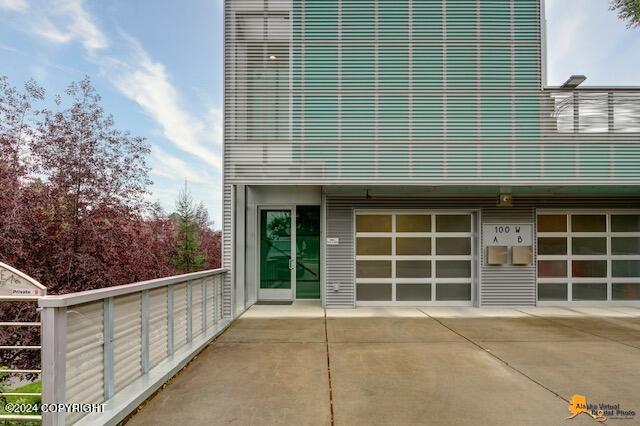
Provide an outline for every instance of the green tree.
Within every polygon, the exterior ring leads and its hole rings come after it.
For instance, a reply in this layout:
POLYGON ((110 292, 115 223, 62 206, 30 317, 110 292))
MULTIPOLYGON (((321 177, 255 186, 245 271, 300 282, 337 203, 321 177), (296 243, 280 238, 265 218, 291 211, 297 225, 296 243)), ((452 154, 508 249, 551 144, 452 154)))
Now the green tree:
POLYGON ((181 272, 186 273, 193 272, 201 269, 206 260, 205 254, 200 251, 198 237, 199 226, 198 221, 200 212, 200 208, 195 205, 188 189, 187 183, 185 180, 185 187, 180 191, 176 206, 176 212, 172 215, 174 220, 176 232, 176 253, 173 261, 175 265, 181 272))
POLYGON ((640 0, 611 0, 610 9, 616 11, 620 19, 627 21, 629 28, 636 27, 640 26, 640 0))

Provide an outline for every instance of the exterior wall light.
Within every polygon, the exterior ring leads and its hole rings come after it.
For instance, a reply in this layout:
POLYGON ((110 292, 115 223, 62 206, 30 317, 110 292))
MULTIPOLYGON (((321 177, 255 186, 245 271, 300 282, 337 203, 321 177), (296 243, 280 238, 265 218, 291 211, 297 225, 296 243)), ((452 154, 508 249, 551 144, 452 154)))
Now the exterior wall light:
POLYGON ((498 206, 501 207, 512 207, 513 205, 513 199, 511 194, 501 193, 503 194, 500 194, 498 206))
POLYGON ((565 88, 575 89, 576 88, 586 80, 586 76, 582 75, 573 75, 560 87, 565 88))
POLYGON ((269 57, 270 61, 271 59, 272 61, 277 59, 277 56, 275 55, 270 55, 269 57))

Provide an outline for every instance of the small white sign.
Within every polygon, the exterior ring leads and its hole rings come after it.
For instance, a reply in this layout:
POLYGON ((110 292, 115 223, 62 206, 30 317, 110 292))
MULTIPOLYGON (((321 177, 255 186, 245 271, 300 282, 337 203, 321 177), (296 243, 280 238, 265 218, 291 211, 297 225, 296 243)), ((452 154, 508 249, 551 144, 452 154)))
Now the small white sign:
POLYGON ((334 246, 339 245, 339 238, 327 238, 327 245, 330 246, 334 246))
POLYGON ((12 289, 11 295, 14 296, 34 296, 39 295, 39 290, 37 289, 12 289))
POLYGON ((483 227, 483 246, 532 246, 533 232, 533 224, 485 224, 483 227))

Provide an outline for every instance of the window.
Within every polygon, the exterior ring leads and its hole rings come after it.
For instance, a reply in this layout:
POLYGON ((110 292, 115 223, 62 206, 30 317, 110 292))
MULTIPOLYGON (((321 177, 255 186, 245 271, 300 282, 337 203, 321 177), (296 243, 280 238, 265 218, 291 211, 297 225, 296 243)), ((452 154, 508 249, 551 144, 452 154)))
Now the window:
POLYGON ((384 212, 363 212, 356 213, 356 298, 359 303, 419 305, 430 304, 471 304, 473 239, 472 226, 472 215, 468 213, 447 213, 412 211, 384 212))
POLYGON ((234 64, 229 73, 234 79, 228 83, 237 87, 233 101, 236 115, 235 129, 239 138, 262 141, 267 140, 285 140, 289 139, 290 97, 289 89, 290 79, 290 53, 289 40, 287 35, 290 30, 290 21, 287 13, 268 13, 248 12, 235 15, 235 26, 237 41, 234 64))
POLYGON ((568 212, 563 213, 540 212, 537 218, 537 245, 538 301, 546 302, 640 301, 640 214, 623 212, 601 213, 568 212))

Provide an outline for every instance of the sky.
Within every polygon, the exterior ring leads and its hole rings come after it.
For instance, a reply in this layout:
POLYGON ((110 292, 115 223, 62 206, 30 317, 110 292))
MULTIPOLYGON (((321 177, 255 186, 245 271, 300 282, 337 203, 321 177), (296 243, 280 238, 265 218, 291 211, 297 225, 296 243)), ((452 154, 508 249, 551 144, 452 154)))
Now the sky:
MULTIPOLYGON (((173 211, 178 192, 186 179, 195 200, 204 202, 217 228, 221 228, 222 204, 223 0, 0 0, 0 75, 6 75, 15 86, 31 78, 36 79, 50 94, 62 93, 68 84, 89 75, 102 97, 105 110, 113 114, 117 127, 146 138, 152 149, 151 157, 152 199, 158 201, 168 212, 173 211)), ((628 29, 608 7, 607 0, 546 0, 548 85, 560 85, 572 74, 587 75, 585 85, 611 86, 640 85, 640 29, 628 29)))

